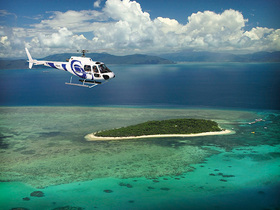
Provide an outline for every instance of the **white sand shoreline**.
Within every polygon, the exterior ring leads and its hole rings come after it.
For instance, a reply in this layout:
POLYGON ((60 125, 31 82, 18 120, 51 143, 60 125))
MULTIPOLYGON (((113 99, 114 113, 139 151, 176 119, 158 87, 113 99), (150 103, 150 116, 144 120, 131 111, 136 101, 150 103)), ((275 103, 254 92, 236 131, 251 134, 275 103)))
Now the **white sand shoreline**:
POLYGON ((217 135, 221 135, 234 134, 235 132, 231 130, 222 130, 224 131, 212 132, 208 132, 192 134, 168 134, 150 135, 137 136, 121 137, 103 137, 95 136, 95 133, 92 133, 85 136, 85 139, 88 141, 97 141, 116 140, 123 140, 132 139, 151 138, 157 138, 176 137, 193 137, 202 136, 217 135))

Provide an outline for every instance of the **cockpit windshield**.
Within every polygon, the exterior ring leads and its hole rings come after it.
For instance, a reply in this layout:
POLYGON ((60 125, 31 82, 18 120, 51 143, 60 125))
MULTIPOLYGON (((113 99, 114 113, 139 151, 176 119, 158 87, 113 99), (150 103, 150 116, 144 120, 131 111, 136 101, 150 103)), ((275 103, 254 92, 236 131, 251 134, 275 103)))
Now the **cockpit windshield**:
POLYGON ((107 73, 112 71, 104 64, 100 64, 99 68, 101 73, 107 73))

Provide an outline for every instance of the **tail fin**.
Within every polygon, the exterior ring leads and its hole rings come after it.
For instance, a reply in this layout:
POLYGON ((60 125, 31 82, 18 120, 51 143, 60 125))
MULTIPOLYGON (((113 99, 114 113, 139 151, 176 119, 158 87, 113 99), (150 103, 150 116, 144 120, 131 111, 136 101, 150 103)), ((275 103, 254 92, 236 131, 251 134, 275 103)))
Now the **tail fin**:
POLYGON ((29 60, 28 59, 29 65, 29 69, 31 69, 33 65, 33 62, 34 64, 36 60, 33 60, 27 48, 25 48, 26 52, 27 55, 29 60))

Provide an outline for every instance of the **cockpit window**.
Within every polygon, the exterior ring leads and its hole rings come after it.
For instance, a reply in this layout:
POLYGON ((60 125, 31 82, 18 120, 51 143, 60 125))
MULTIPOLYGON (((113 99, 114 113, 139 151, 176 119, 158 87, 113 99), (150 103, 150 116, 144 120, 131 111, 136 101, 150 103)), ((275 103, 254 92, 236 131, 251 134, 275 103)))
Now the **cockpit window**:
POLYGON ((112 71, 104 64, 102 64, 98 67, 100 68, 100 72, 103 73, 107 73, 112 71))

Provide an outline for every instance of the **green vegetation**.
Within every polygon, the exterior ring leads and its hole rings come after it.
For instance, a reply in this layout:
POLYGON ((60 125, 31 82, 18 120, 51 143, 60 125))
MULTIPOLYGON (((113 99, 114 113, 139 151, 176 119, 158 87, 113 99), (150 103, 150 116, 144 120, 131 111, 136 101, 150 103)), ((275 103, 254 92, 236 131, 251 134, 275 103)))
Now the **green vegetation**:
POLYGON ((190 134, 208 132, 221 131, 221 129, 216 122, 210 120, 198 119, 170 119, 172 120, 154 121, 150 121, 136 125, 109 130, 98 132, 94 135, 102 137, 119 137, 138 136, 146 135, 169 134, 190 134))

